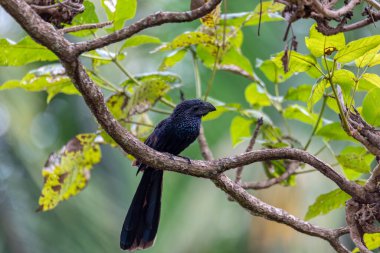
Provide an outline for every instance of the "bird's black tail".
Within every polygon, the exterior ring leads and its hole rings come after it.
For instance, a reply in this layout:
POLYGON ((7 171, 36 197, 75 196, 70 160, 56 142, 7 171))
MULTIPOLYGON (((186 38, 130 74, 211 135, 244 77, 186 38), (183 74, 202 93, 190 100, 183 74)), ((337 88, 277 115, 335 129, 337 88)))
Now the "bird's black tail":
POLYGON ((155 170, 150 168, 146 168, 143 173, 143 175, 132 201, 123 225, 120 238, 120 247, 125 250, 145 249, 153 245, 156 235, 159 223, 161 202, 163 171, 161 170, 155 170))

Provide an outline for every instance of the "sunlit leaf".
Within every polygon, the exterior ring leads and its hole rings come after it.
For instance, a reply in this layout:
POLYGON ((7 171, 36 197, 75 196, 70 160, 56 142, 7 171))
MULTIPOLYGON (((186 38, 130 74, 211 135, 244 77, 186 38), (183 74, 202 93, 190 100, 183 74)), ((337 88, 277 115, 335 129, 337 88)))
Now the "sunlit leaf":
POLYGON ((292 100, 301 101, 306 103, 308 100, 312 90, 312 85, 304 84, 296 87, 290 87, 285 96, 285 100, 292 100))
POLYGON ((246 99, 251 105, 256 106, 267 106, 271 105, 271 103, 270 99, 265 91, 255 83, 252 83, 246 88, 245 93, 245 97, 246 99))
POLYGON ((372 49, 380 45, 380 35, 375 35, 373 36, 372 36, 356 40, 349 43, 343 48, 335 55, 334 60, 335 60, 340 63, 347 63, 353 61, 358 58, 362 56, 367 52, 372 49))
POLYGON ((326 87, 328 87, 327 82, 325 79, 322 79, 322 80, 318 82, 312 87, 312 91, 309 98, 307 102, 307 107, 309 111, 312 111, 313 106, 322 98, 326 87))
POLYGON ((376 74, 372 73, 365 73, 362 75, 362 79, 366 80, 368 82, 373 85, 372 87, 376 88, 380 88, 380 76, 376 74))
POLYGON ((32 62, 43 61, 56 61, 58 60, 57 56, 45 47, 37 43, 29 37, 26 37, 16 43, 7 39, 0 39, 0 66, 19 66, 27 64, 32 62))
POLYGON ((309 206, 307 213, 305 217, 305 220, 309 220, 313 218, 318 216, 327 214, 332 211, 336 209, 341 208, 345 206, 345 202, 351 198, 352 197, 340 189, 336 189, 328 193, 320 195, 313 204, 309 206))
POLYGON ((380 48, 380 46, 375 47, 377 48, 372 49, 367 52, 362 56, 356 59, 355 62, 356 66, 360 68, 366 67, 368 64, 368 66, 373 64, 377 53, 379 52, 380 48))
POLYGON ((251 129, 250 131, 251 126, 254 122, 253 120, 244 118, 240 116, 235 116, 237 117, 234 117, 231 123, 230 131, 232 144, 233 146, 234 147, 243 141, 244 141, 245 138, 249 138, 251 134, 251 129))
MULTIPOLYGON (((366 233, 363 235, 363 239, 366 246, 369 250, 375 250, 380 248, 380 233, 376 233, 370 234, 366 233)), ((360 252, 361 251, 357 248, 356 248, 351 252, 356 253, 360 252)))
MULTIPOLYGON (((180 84, 182 80, 181 79, 178 75, 171 72, 146 72, 148 73, 139 74, 134 76, 134 79, 141 83, 148 81, 159 79, 173 86, 175 85, 179 85, 180 84)), ((134 81, 135 80, 128 79, 122 83, 121 86, 136 85, 134 81)))
POLYGON ((356 141, 351 137, 343 130, 342 125, 338 122, 333 122, 335 123, 328 124, 320 128, 316 133, 316 135, 321 136, 327 140, 343 140, 356 141))
POLYGON ((283 60, 284 52, 280 52, 275 56, 268 60, 263 61, 259 59, 256 60, 256 65, 265 75, 270 81, 275 83, 279 83, 283 82, 294 75, 294 74, 302 72, 306 72, 318 65, 317 64, 316 59, 311 56, 301 54, 295 51, 289 51, 287 60, 288 64, 288 71, 286 72, 284 71, 283 60))
POLYGON ((348 177, 351 180, 357 179, 358 175, 359 177, 361 173, 369 173, 370 171, 370 165, 374 157, 373 155, 369 154, 367 150, 365 148, 357 146, 346 146, 348 147, 344 148, 342 152, 337 156, 336 157, 347 177, 351 171, 353 171, 358 173, 355 178, 348 177))
POLYGON ((376 54, 374 57, 368 64, 369 67, 372 67, 380 64, 380 54, 376 54))
POLYGON ((128 111, 126 109, 129 99, 126 93, 122 92, 117 92, 108 98, 106 103, 108 108, 115 118, 118 120, 126 119, 128 115, 128 111))
POLYGON ((337 51, 341 49, 345 46, 345 38, 344 33, 339 33, 335 35, 327 36, 326 36, 319 32, 316 28, 316 24, 314 24, 310 29, 310 36, 305 38, 305 43, 307 47, 310 51, 315 57, 320 57, 324 55, 330 55, 335 51, 337 51))
POLYGON ((129 116, 136 114, 140 114, 147 111, 150 108, 162 97, 169 91, 171 87, 168 83, 161 79, 148 79, 150 80, 143 81, 141 85, 137 87, 127 104, 126 110, 129 116))
POLYGON ((57 64, 52 64, 31 71, 26 75, 20 81, 12 80, 7 82, 0 86, 0 90, 10 89, 15 88, 21 88, 25 90, 33 92, 44 91, 48 92, 47 102, 49 102, 56 94, 60 93, 69 94, 80 94, 75 87, 68 76, 66 75, 65 70, 61 65, 57 64))
POLYGON ((284 18, 280 15, 285 6, 279 3, 274 3, 271 1, 263 1, 261 6, 257 4, 253 12, 231 13, 223 15, 222 16, 220 21, 223 25, 225 20, 227 25, 238 26, 243 26, 241 25, 250 26, 258 25, 260 21, 262 23, 278 21, 284 20, 284 18), (260 12, 262 10, 261 15, 261 21, 260 19, 260 12))
POLYGON ((368 92, 363 101, 362 105, 363 107, 362 114, 365 120, 369 123, 373 125, 378 126, 380 125, 380 108, 379 104, 380 98, 380 89, 376 88, 368 92))
POLYGON ((202 32, 187 32, 176 37, 172 42, 164 44, 165 45, 161 46, 155 50, 153 51, 175 50, 173 49, 188 47, 188 46, 201 44, 206 45, 215 45, 215 37, 212 36, 202 32))
POLYGON ((167 69, 172 67, 179 62, 184 58, 187 52, 187 50, 185 49, 181 49, 171 52, 170 54, 165 57, 159 68, 160 71, 167 70, 167 69))
POLYGON ((134 17, 136 12, 137 6, 137 0, 102 0, 102 4, 105 10, 109 20, 113 21, 114 29, 117 30, 121 29, 124 25, 125 21, 130 19, 134 17))
POLYGON ((283 114, 285 118, 297 120, 310 125, 315 125, 317 121, 318 115, 311 113, 305 108, 301 106, 296 104, 297 105, 292 105, 288 107, 284 110, 283 114))
POLYGON ((94 165, 100 162, 101 158, 101 152, 99 144, 96 143, 96 134, 81 134, 70 140, 59 152, 51 154, 43 169, 42 173, 44 180, 44 184, 39 201, 39 210, 44 211, 50 210, 57 206, 62 201, 76 195, 85 188, 90 177, 90 171, 94 165))
MULTIPOLYGON (((201 20, 202 24, 208 27, 214 27, 219 23, 220 15, 220 4, 219 4, 209 13, 202 17, 201 20)), ((190 6, 191 10, 197 9, 209 1, 210 0, 192 0, 190 6)))

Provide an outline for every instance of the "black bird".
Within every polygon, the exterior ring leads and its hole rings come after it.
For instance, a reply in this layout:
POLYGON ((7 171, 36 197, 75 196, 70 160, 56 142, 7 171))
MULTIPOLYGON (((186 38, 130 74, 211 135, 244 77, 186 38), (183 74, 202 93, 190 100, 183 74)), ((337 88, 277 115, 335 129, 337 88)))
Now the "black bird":
MULTIPOLYGON (((143 171, 143 175, 126 216, 122 229, 120 239, 120 247, 125 250, 145 249, 153 245, 156 236, 159 223, 160 214, 163 171, 152 168, 137 161, 138 171, 143 171)), ((177 105, 172 114, 167 118, 160 122, 144 143, 157 151, 178 155, 198 137, 201 124, 201 117, 217 109, 211 104, 198 99, 186 100, 177 105)))

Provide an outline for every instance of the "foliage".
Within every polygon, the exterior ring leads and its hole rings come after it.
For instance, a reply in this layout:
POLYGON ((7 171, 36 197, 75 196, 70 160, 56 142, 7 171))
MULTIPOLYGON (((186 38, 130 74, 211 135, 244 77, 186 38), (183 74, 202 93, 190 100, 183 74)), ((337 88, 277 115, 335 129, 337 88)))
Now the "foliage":
MULTIPOLYGON (((343 32, 329 37, 318 32, 315 25, 311 26, 309 36, 305 38, 306 52, 297 52, 294 46, 286 46, 284 51, 275 53, 267 59, 257 59, 255 67, 242 49, 245 33, 244 27, 262 25, 268 22, 278 22, 283 20, 279 13, 285 8, 282 4, 264 1, 262 6, 258 5, 251 12, 220 14, 220 7, 202 19, 199 28, 176 35, 171 41, 162 42, 160 38, 144 34, 136 35, 111 48, 106 48, 85 53, 81 56, 90 60, 86 67, 91 77, 100 88, 108 92, 107 106, 116 119, 143 141, 157 123, 151 116, 153 112, 167 114, 175 104, 170 91, 181 87, 181 78, 177 73, 162 72, 182 63, 188 54, 192 57, 197 78, 196 93, 202 95, 202 90, 206 90, 204 97, 214 104, 218 110, 205 117, 204 121, 213 121, 227 114, 234 114, 230 126, 231 144, 235 147, 250 138, 259 118, 263 118, 264 122, 259 138, 261 146, 269 148, 296 147, 307 150, 311 141, 321 137, 327 146, 334 141, 347 141, 358 144, 356 140, 346 134, 337 114, 345 121, 340 97, 348 108, 356 106, 367 122, 380 127, 380 108, 377 103, 380 99, 380 76, 371 70, 380 64, 380 34, 347 42, 343 32), (200 81, 198 63, 202 63, 204 68, 209 69, 212 77, 216 71, 227 71, 247 79, 245 94, 246 104, 229 103, 208 97, 213 78, 202 88, 200 81), (128 52, 133 47, 152 45, 156 45, 151 54, 164 55, 157 71, 131 75, 120 62, 125 59, 128 52), (119 83, 111 83, 103 78, 100 67, 113 64, 123 72, 127 79, 119 83), (300 142, 292 135, 289 125, 296 121, 307 126, 311 133, 309 140, 300 142), (314 82, 289 87, 283 95, 279 92, 286 89, 285 82, 299 74, 307 74, 314 82), (324 112, 329 109, 336 116, 332 119, 327 117, 324 112), (342 89, 343 95, 337 93, 342 89)), ((42 171, 45 181, 39 202, 41 211, 53 209, 60 202, 79 193, 88 184, 90 169, 101 160, 100 144, 117 146, 107 134, 100 130, 95 133, 78 135, 70 141, 59 151, 51 155, 42 171)), ((60 64, 50 64, 58 58, 47 49, 28 36, 16 43, 7 39, 0 39, 0 66, 21 66, 33 63, 42 65, 27 73, 21 80, 10 80, 0 86, 0 90, 19 88, 32 92, 47 91, 47 103, 60 93, 70 95, 79 93, 60 64)), ((330 151, 349 180, 355 180, 368 174, 374 157, 361 146, 347 147, 340 152, 330 151)), ((126 21, 134 18, 137 10, 137 0, 102 0, 101 4, 108 20, 114 24, 103 32, 109 33, 123 28, 126 21)), ((338 189, 319 196, 306 214, 307 220, 341 207, 350 196, 338 189)), ((76 17, 72 25, 99 22, 94 5, 89 1, 84 1, 86 11, 76 17)), ((268 178, 278 177, 287 171, 285 161, 265 162, 263 168, 268 178)), ((95 35, 100 32, 96 29, 72 33, 79 38, 95 35)), ((295 175, 282 184, 288 186, 294 185, 295 175)))

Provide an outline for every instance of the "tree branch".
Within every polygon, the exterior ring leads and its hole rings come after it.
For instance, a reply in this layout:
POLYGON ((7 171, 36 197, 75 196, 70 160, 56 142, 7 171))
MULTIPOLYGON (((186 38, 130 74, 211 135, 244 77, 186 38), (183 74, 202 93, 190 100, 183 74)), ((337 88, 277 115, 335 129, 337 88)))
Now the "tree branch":
POLYGON ((93 40, 82 42, 77 43, 74 45, 76 54, 78 55, 84 52, 89 51, 103 47, 123 40, 130 37, 135 34, 141 31, 152 27, 161 25, 167 23, 172 23, 189 22, 197 19, 202 17, 213 10, 222 0, 211 0, 199 8, 191 11, 181 12, 158 12, 154 14, 148 16, 136 22, 131 25, 120 30, 105 36, 100 37, 93 40))

